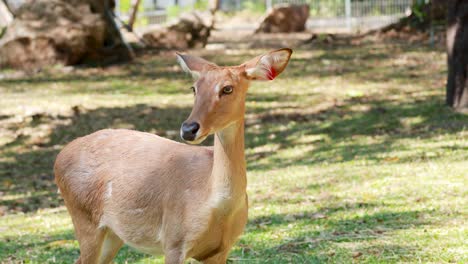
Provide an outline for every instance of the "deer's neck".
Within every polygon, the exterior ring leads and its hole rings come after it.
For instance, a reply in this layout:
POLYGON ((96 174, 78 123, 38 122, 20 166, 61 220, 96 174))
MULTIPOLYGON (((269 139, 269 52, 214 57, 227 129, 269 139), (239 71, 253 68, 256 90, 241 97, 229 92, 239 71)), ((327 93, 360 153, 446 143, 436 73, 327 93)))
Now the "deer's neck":
POLYGON ((219 193, 223 193, 222 196, 227 199, 244 199, 245 195, 247 182, 246 177, 246 166, 244 150, 244 121, 241 120, 216 133, 214 143, 214 160, 212 173, 213 185, 214 190, 219 193))

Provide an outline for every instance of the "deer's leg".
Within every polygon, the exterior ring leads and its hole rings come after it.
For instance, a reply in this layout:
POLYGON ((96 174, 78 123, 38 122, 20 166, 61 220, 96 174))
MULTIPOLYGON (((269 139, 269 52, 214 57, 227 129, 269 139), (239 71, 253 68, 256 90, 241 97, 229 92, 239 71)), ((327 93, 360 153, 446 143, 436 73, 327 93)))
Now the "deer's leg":
POLYGON ((247 195, 245 199, 246 203, 245 208, 235 213, 230 223, 229 228, 225 229, 226 236, 228 237, 227 242, 226 240, 225 245, 219 253, 203 260, 201 262, 205 264, 225 264, 227 260, 228 256, 233 244, 236 242, 241 233, 242 233, 247 222, 247 215, 248 211, 247 206, 248 200, 247 202, 247 195))
POLYGON ((224 264, 226 263, 229 252, 229 250, 225 250, 213 256, 208 258, 201 261, 204 264, 224 264))
POLYGON ((111 263, 114 258, 117 254, 119 250, 123 245, 123 241, 111 230, 107 228, 105 237, 103 243, 101 253, 99 260, 101 260, 98 262, 104 264, 111 263))
POLYGON ((94 230, 88 227, 75 227, 77 237, 79 242, 80 248, 80 256, 76 263, 79 264, 98 264, 99 259, 103 242, 105 237, 105 232, 96 228, 94 230))
POLYGON ((79 243, 80 247, 80 256, 76 262, 78 264, 98 264, 104 240, 105 240, 107 230, 104 228, 99 228, 97 224, 92 222, 88 214, 79 209, 71 208, 69 206, 69 211, 72 216, 72 219, 75 230, 76 237, 79 243))
POLYGON ((168 250, 165 254, 165 264, 183 264, 185 259, 182 253, 182 250, 178 249, 170 249, 172 250, 168 250))

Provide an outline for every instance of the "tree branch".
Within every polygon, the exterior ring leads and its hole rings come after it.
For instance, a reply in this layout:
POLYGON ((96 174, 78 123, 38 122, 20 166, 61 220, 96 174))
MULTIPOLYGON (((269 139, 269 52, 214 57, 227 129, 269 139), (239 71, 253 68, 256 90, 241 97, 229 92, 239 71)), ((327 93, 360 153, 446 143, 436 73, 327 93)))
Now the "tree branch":
POLYGON ((133 0, 132 4, 132 8, 131 13, 129 19, 128 26, 128 30, 131 32, 133 32, 134 23, 135 23, 137 16, 138 9, 140 4, 141 0, 133 0))
POLYGON ((7 1, 6 0, 2 0, 2 1, 4 4, 6 8, 10 13, 13 18, 15 17, 15 15, 9 5, 7 1))

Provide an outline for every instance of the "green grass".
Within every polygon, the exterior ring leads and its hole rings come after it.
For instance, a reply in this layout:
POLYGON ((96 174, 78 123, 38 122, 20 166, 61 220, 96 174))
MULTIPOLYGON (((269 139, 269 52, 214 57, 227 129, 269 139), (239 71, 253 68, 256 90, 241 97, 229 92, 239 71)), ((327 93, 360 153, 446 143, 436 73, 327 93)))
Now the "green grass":
MULTIPOLYGON (((446 68, 445 52, 416 45, 389 43, 364 43, 360 45, 322 45, 297 48, 285 73, 273 82, 256 83, 251 87, 247 104, 246 145, 250 204, 248 226, 230 256, 231 262, 238 263, 464 263, 468 262, 467 230, 468 142, 468 117, 454 112, 443 105, 446 68)), ((0 217, 0 263, 72 263, 79 255, 78 244, 74 238, 71 222, 53 183, 52 167, 55 156, 66 143, 77 137, 103 128, 121 127, 147 131, 178 140, 178 129, 191 110, 192 98, 189 78, 179 70, 171 53, 161 53, 156 56, 144 55, 133 63, 102 68, 77 68, 66 74, 58 68, 47 69, 36 75, 0 80, 0 210, 4 215, 0 217)), ((264 51, 259 49, 201 52, 208 58, 222 64, 239 63, 264 51)), ((119 263, 162 263, 162 258, 144 255, 124 246, 115 260, 119 263)))

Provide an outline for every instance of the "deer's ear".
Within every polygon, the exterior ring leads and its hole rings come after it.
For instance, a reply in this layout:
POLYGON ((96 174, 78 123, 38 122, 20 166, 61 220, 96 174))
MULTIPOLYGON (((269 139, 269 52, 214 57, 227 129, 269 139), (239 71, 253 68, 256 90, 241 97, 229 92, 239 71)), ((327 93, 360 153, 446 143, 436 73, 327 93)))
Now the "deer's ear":
POLYGON ((292 49, 284 48, 278 50, 272 51, 264 55, 255 58, 243 64, 245 67, 245 72, 248 78, 252 80, 272 80, 276 78, 286 67, 290 59, 292 53, 292 49))
POLYGON ((199 77, 200 72, 208 70, 211 68, 217 67, 217 65, 208 61, 205 60, 199 57, 176 53, 178 63, 179 63, 181 67, 185 72, 189 73, 195 78, 199 77))

